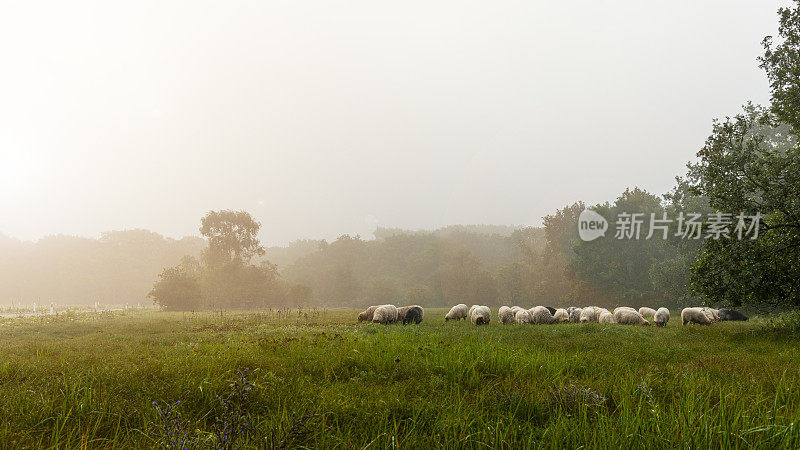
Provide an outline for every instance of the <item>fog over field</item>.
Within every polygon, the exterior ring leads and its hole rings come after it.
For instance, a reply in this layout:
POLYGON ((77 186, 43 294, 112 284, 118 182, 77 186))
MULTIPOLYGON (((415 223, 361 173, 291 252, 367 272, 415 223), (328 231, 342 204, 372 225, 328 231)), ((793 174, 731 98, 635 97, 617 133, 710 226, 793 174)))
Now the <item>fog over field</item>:
POLYGON ((417 449, 800 448, 800 18, 800 0, 584 0, 470 1, 176 0, 39 2, 0 1, 0 449, 417 449))
POLYGON ((593 204, 614 198, 627 187, 637 186, 657 194, 666 193, 708 136, 712 118, 735 114, 747 99, 762 104, 768 99, 768 82, 756 62, 762 37, 775 31, 775 11, 787 1, 661 1, 507 2, 269 2, 5 2, 0 15, 0 234, 27 241, 58 233, 96 238, 105 231, 144 228, 175 239, 197 234, 197 219, 210 210, 245 209, 264 223, 259 236, 267 246, 285 245, 296 239, 333 239, 345 233, 371 238, 376 226, 432 230, 452 224, 542 225, 542 217, 578 200, 593 204))

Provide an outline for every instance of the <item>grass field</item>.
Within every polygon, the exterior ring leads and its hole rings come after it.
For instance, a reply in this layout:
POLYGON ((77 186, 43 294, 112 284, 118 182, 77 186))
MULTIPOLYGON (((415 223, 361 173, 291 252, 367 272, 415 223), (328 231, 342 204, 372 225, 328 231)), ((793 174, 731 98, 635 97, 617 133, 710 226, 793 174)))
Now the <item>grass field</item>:
POLYGON ((310 311, 306 313, 188 313, 136 312, 51 316, 3 321, 0 327, 0 412, 2 419, 0 438, 3 447, 122 448, 160 446, 178 434, 185 448, 226 444, 214 433, 228 425, 227 441, 245 447, 402 448, 451 447, 560 448, 597 447, 635 448, 800 447, 800 341, 791 334, 757 323, 722 323, 709 327, 682 327, 675 315, 667 328, 588 324, 502 326, 495 320, 485 327, 443 321, 444 310, 427 309, 423 323, 417 326, 356 324, 354 311, 310 311), (244 368, 249 369, 244 384, 230 386, 244 368))

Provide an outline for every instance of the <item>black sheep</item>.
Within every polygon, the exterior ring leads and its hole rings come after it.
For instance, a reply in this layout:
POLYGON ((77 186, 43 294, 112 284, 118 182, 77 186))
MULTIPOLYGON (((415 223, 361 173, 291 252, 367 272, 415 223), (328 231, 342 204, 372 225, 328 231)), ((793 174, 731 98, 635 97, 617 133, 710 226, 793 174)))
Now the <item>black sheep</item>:
POLYGON ((418 324, 423 320, 423 311, 422 307, 416 305, 409 308, 405 313, 403 317, 402 322, 404 325, 409 323, 418 324))
POLYGON ((725 308, 721 308, 718 313, 719 321, 746 321, 750 318, 740 312, 733 310, 725 308))

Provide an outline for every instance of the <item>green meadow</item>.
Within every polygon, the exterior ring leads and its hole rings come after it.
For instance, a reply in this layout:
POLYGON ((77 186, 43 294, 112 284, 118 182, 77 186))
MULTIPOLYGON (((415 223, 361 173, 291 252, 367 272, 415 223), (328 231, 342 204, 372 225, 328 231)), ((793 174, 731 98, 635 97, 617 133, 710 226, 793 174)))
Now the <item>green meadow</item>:
POLYGON ((0 321, 0 444, 5 448, 396 448, 754 448, 800 448, 800 343, 793 333, 767 320, 682 327, 676 310, 667 328, 591 324, 501 325, 495 315, 488 326, 476 327, 467 322, 444 322, 445 310, 428 309, 420 326, 357 324, 355 310, 276 311, 256 313, 176 313, 135 311, 99 314, 69 314, 0 321))

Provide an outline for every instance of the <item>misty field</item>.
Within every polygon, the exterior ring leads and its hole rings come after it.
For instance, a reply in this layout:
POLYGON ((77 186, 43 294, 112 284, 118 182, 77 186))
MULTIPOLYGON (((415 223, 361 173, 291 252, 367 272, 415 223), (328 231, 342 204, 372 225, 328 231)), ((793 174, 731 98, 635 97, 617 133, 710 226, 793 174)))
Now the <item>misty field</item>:
POLYGON ((616 447, 627 448, 676 447, 800 447, 800 346, 796 338, 765 323, 719 323, 709 327, 682 327, 674 315, 667 328, 591 324, 501 325, 495 320, 479 328, 465 322, 443 322, 444 310, 427 309, 424 322, 417 326, 357 324, 354 311, 290 311, 262 313, 197 313, 133 312, 64 315, 2 321, 0 331, 3 353, 0 368, 0 441, 7 447, 158 447, 178 435, 184 449, 196 446, 223 447, 228 442, 246 447, 405 448, 434 447, 616 447), (224 435, 225 426, 238 431, 224 435))

